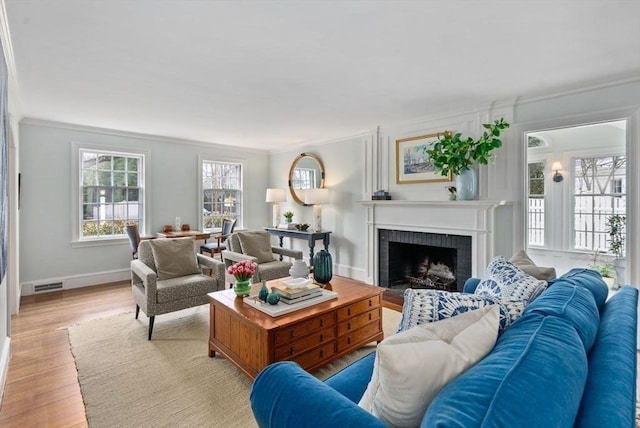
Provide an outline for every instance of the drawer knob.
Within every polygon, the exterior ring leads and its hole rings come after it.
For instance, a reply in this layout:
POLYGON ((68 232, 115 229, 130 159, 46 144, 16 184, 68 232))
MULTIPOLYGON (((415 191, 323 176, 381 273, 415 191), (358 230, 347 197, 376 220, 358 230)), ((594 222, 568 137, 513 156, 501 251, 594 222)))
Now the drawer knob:
POLYGON ((347 344, 351 344, 351 339, 349 336, 347 339, 347 344))
POLYGON ((348 330, 351 330, 351 324, 349 321, 347 325, 348 330))
POLYGON ((373 314, 369 313, 369 321, 373 320, 372 319, 372 315, 373 314))
POLYGON ((293 355, 295 353, 295 349, 292 345, 290 348, 290 355, 293 355))
POLYGON ((320 337, 320 341, 322 342, 324 340, 323 335, 321 332, 320 337))
POLYGON ((320 326, 323 327, 324 325, 324 319, 321 318, 320 321, 320 326))
POLYGON ((324 356, 323 350, 321 348, 319 355, 322 359, 324 356))
POLYGON ((373 306, 372 305, 372 301, 373 300, 369 299, 369 307, 373 306))
POLYGON ((349 307, 347 311, 348 315, 349 317, 351 314, 351 310, 349 307))

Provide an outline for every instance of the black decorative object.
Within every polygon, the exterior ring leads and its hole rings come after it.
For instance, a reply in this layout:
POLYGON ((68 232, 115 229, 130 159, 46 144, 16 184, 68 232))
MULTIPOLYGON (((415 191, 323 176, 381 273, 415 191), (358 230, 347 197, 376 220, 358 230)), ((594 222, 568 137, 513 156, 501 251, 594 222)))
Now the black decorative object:
POLYGON ((315 282, 321 284, 325 284, 329 283, 332 278, 332 257, 330 253, 326 250, 322 250, 316 254, 313 259, 313 274, 315 282))

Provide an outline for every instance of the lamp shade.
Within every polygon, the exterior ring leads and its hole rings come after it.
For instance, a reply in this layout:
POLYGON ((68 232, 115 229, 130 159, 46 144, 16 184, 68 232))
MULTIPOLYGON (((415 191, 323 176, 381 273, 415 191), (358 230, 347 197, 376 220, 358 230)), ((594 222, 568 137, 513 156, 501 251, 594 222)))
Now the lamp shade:
POLYGON ((272 188, 268 188, 266 192, 266 202, 273 202, 277 203, 282 202, 286 202, 286 194, 284 189, 272 188))
POLYGON ((555 171, 560 170, 562 170, 562 164, 559 162, 553 162, 551 169, 555 171))
POLYGON ((304 196, 304 203, 307 205, 318 205, 327 204, 329 201, 329 193, 328 189, 324 188, 318 189, 306 189, 304 196))

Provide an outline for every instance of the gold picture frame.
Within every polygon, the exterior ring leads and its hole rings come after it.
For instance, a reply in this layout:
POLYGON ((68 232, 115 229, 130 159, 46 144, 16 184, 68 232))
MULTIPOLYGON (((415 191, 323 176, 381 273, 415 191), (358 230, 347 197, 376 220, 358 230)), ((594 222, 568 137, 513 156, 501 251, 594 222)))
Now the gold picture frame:
POLYGON ((439 136, 445 134, 443 132, 400 139, 396 140, 396 184, 438 182, 445 182, 452 181, 452 173, 444 177, 435 171, 435 168, 431 162, 428 155, 425 150, 437 142, 439 136))

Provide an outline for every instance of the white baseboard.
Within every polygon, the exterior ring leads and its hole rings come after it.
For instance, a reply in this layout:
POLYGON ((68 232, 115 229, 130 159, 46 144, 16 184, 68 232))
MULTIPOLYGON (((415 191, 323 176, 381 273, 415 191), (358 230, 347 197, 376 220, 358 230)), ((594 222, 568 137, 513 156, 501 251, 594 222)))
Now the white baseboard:
POLYGON ((10 344, 11 346, 11 341, 10 337, 5 337, 4 342, 0 348, 2 351, 0 355, 0 405, 4 397, 4 389, 8 373, 11 353, 10 344))
POLYGON ((335 265, 335 274, 341 276, 350 278, 356 280, 360 281, 367 282, 367 277, 365 269, 355 268, 351 266, 341 265, 335 265))
MULTIPOLYGON (((21 283, 21 296, 25 296, 34 294, 34 287, 38 285, 58 283, 62 283, 62 290, 78 288, 102 284, 129 280, 131 276, 130 269, 121 269, 119 270, 107 271, 61 277, 46 278, 28 282, 21 283)), ((52 291, 60 291, 59 290, 50 290, 52 291)))

